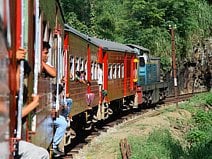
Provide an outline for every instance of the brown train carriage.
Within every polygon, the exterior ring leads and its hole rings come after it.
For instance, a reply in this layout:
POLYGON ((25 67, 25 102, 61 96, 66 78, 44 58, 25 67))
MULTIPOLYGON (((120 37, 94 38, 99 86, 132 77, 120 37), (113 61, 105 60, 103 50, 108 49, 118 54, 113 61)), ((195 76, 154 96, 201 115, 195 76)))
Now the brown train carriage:
POLYGON ((83 34, 78 31, 67 25, 66 26, 65 40, 66 46, 63 47, 66 48, 67 46, 68 51, 68 55, 69 59, 67 75, 68 77, 72 76, 72 78, 68 78, 67 91, 70 95, 73 101, 72 111, 71 112, 71 116, 73 116, 85 111, 86 111, 87 106, 86 99, 86 94, 91 92, 95 94, 95 96, 94 100, 90 106, 92 107, 97 105, 98 103, 98 89, 97 82, 94 81, 96 80, 92 80, 91 69, 91 65, 96 65, 97 57, 96 55, 98 51, 98 47, 97 47, 89 42, 88 37, 87 35, 83 34), (86 76, 89 81, 91 82, 91 86, 88 86, 84 84, 77 81, 76 82, 75 76, 75 72, 78 71, 82 71, 82 70, 86 72, 86 76))
POLYGON ((108 91, 108 100, 111 101, 119 99, 121 99, 124 97, 135 95, 136 90, 136 86, 134 81, 133 80, 135 77, 134 73, 136 68, 136 64, 134 60, 136 59, 136 54, 133 49, 130 48, 125 45, 118 43, 106 40, 104 40, 96 38, 90 38, 91 43, 95 44, 99 48, 98 57, 102 57, 98 59, 101 64, 102 61, 103 67, 103 76, 104 80, 103 85, 103 89, 108 91))
MULTIPOLYGON (((40 26, 39 27, 39 31, 41 34, 39 37, 39 52, 41 57, 42 42, 45 41, 49 42, 51 48, 49 49, 48 62, 56 68, 60 67, 57 59, 63 57, 62 52, 59 52, 59 45, 63 46, 63 39, 58 44, 59 38, 64 39, 64 21, 59 2, 57 0, 51 1, 53 0, 43 1, 40 0, 39 3, 40 11, 39 22, 40 26)), ((38 87, 37 89, 40 96, 39 105, 36 109, 35 114, 35 118, 36 118, 34 128, 32 127, 29 135, 31 135, 31 142, 42 147, 47 148, 50 144, 52 140, 53 134, 53 127, 51 126, 52 122, 51 114, 52 102, 52 84, 56 82, 57 78, 61 78, 62 77, 53 78, 44 76, 41 70, 41 64, 39 63, 38 87)), ((65 73, 63 72, 57 73, 61 76, 65 73)), ((37 32, 35 31, 34 35, 37 32)), ((34 59, 37 57, 33 57, 34 59)), ((42 60, 41 58, 38 60, 42 60)))
POLYGON ((91 81, 91 86, 87 86, 73 79, 71 79, 68 87, 69 89, 70 96, 73 100, 73 107, 71 112, 71 116, 74 116, 80 113, 87 111, 86 94, 91 93, 95 95, 93 102, 90 106, 95 107, 101 103, 99 91, 99 87, 97 81, 98 80, 97 75, 98 70, 97 66, 100 62, 103 66, 103 90, 106 90, 108 94, 106 98, 106 102, 109 103, 113 101, 122 99, 126 97, 133 97, 131 98, 133 101, 136 91, 136 86, 134 82, 136 65, 135 61, 136 57, 134 50, 122 44, 96 38, 90 37, 86 35, 79 32, 66 24, 66 31, 65 36, 67 36, 67 41, 70 63, 68 70, 74 77, 76 71, 85 70, 87 75, 87 80, 91 81))
MULTIPOLYGON (((31 112, 25 117, 23 119, 24 128, 22 131, 22 139, 29 141, 39 146, 46 148, 48 147, 52 139, 53 133, 53 128, 50 126, 52 122, 50 115, 51 113, 52 102, 51 93, 52 93, 51 86, 56 80, 51 78, 45 78, 42 76, 41 65, 41 53, 43 40, 49 42, 51 46, 49 53, 49 61, 53 66, 57 66, 57 57, 59 56, 58 49, 58 38, 63 39, 63 31, 64 21, 60 6, 58 0, 44 0, 46 1, 38 0, 34 0, 24 1, 18 0, 14 1, 10 0, 11 16, 11 29, 10 74, 10 96, 11 94, 10 103, 10 136, 15 138, 14 130, 16 130, 16 112, 17 108, 16 97, 16 79, 15 75, 16 69, 16 60, 15 58, 16 50, 20 47, 27 49, 27 55, 26 59, 31 67, 31 73, 28 79, 24 82, 28 89, 28 98, 33 94, 37 94, 40 96, 39 105, 36 109, 31 112)), ((30 102, 32 100, 31 98, 26 102, 30 102)), ((61 44, 62 45, 62 39, 61 44)))

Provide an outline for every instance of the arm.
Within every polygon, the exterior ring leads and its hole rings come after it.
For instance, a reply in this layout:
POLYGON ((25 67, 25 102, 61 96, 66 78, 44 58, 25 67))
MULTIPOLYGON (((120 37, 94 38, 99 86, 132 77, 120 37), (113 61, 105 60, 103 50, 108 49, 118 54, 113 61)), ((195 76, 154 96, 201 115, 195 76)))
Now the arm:
POLYGON ((22 113, 22 118, 26 116, 27 115, 39 105, 39 96, 37 95, 35 96, 33 96, 33 101, 24 107, 23 106, 22 113))
POLYGON ((56 69, 53 67, 52 67, 44 62, 42 60, 42 65, 43 69, 45 69, 47 73, 53 77, 56 77, 56 69))

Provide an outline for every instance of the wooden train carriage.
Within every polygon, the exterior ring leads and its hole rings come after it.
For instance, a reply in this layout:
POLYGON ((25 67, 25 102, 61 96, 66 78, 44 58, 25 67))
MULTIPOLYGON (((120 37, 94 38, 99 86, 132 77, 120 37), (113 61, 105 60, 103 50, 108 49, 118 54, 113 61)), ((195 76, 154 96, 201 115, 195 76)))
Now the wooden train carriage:
POLYGON ((127 46, 122 44, 110 41, 100 39, 96 38, 90 38, 91 43, 92 43, 101 48, 99 52, 98 53, 99 61, 102 62, 103 66, 103 89, 108 91, 108 100, 111 101, 119 99, 121 99, 124 97, 135 95, 136 90, 136 86, 134 81, 135 77, 136 67, 137 64, 135 63, 136 55, 137 55, 134 50, 127 46))
POLYGON ((117 43, 113 42, 90 37, 86 35, 79 32, 66 24, 66 30, 67 42, 69 50, 70 65, 69 70, 73 77, 70 82, 69 89, 70 95, 73 100, 73 107, 71 113, 72 116, 78 114, 87 110, 86 94, 93 93, 95 97, 90 106, 94 107, 98 105, 101 101, 99 93, 98 78, 98 64, 103 64, 103 90, 108 91, 107 102, 115 100, 120 99, 127 96, 135 95, 135 83, 132 81, 135 77, 136 62, 135 64, 134 59, 136 59, 136 55, 134 51, 130 48, 124 45, 117 43), (74 80, 75 72, 78 71, 82 71, 82 70, 86 71, 86 79, 91 82, 91 86, 87 86, 81 83, 74 80))
MULTIPOLYGON (((53 136, 52 119, 50 115, 52 106, 52 84, 57 82, 55 81, 60 79, 64 75, 64 71, 59 71, 63 64, 64 63, 57 60, 63 58, 63 54, 62 50, 64 33, 63 31, 64 21, 60 6, 59 1, 55 0, 51 0, 45 1, 40 0, 35 3, 31 7, 36 11, 34 15, 35 19, 33 25, 35 32, 33 33, 35 41, 34 40, 35 46, 33 50, 32 49, 32 60, 35 65, 37 61, 38 74, 37 85, 36 89, 36 74, 34 71, 34 77, 32 77, 34 81, 32 93, 38 93, 40 96, 39 106, 36 109, 35 113, 32 113, 31 127, 29 132, 31 135, 31 141, 35 144, 47 148, 51 142, 53 136), (42 52, 42 45, 43 41, 49 42, 51 47, 48 54, 48 61, 53 67, 58 68, 57 73, 58 74, 57 78, 46 77, 42 72, 41 68, 42 52), (35 51, 35 54, 33 54, 33 51, 35 51)), ((34 70, 36 67, 34 64, 34 70)))
POLYGON ((97 47, 91 43, 90 43, 89 39, 87 35, 83 34, 71 27, 67 25, 66 26, 65 45, 66 45, 68 50, 69 64, 67 71, 68 73, 68 77, 72 76, 73 77, 69 78, 67 86, 68 86, 67 92, 69 92, 70 96, 73 100, 73 105, 71 113, 72 116, 78 114, 87 110, 86 94, 93 93, 95 97, 91 104, 89 105, 92 107, 98 105, 98 86, 96 81, 97 79, 96 75, 94 75, 96 71, 97 67, 97 59, 98 47, 97 47), (87 86, 87 85, 75 80, 76 72, 77 71, 85 71, 86 73, 86 79, 91 82, 91 86, 87 86))

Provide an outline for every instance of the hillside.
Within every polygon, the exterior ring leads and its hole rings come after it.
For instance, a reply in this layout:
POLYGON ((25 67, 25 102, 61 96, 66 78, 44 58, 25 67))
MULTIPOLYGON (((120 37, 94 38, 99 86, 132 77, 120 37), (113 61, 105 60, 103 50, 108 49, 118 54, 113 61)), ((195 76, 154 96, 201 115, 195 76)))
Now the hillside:
POLYGON ((120 140, 126 138, 131 146, 133 159, 148 158, 160 159, 163 158, 197 158, 195 159, 203 158, 207 159, 212 158, 212 113, 211 109, 212 101, 212 95, 210 94, 194 97, 186 102, 180 103, 179 109, 174 105, 166 105, 154 110, 148 112, 141 116, 121 124, 108 130, 108 132, 102 134, 82 149, 78 156, 74 156, 78 159, 121 159, 121 156, 119 144, 120 140))

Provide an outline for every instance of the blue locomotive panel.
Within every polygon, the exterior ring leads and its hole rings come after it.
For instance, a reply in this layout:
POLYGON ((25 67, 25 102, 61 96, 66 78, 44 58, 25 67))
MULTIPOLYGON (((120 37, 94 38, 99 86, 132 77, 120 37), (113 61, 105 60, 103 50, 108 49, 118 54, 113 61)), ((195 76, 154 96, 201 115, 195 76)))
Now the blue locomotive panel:
POLYGON ((138 85, 145 85, 155 83, 159 80, 158 79, 157 74, 158 76, 157 70, 157 66, 158 65, 154 64, 148 63, 150 64, 146 64, 142 67, 139 67, 138 74, 138 85))

